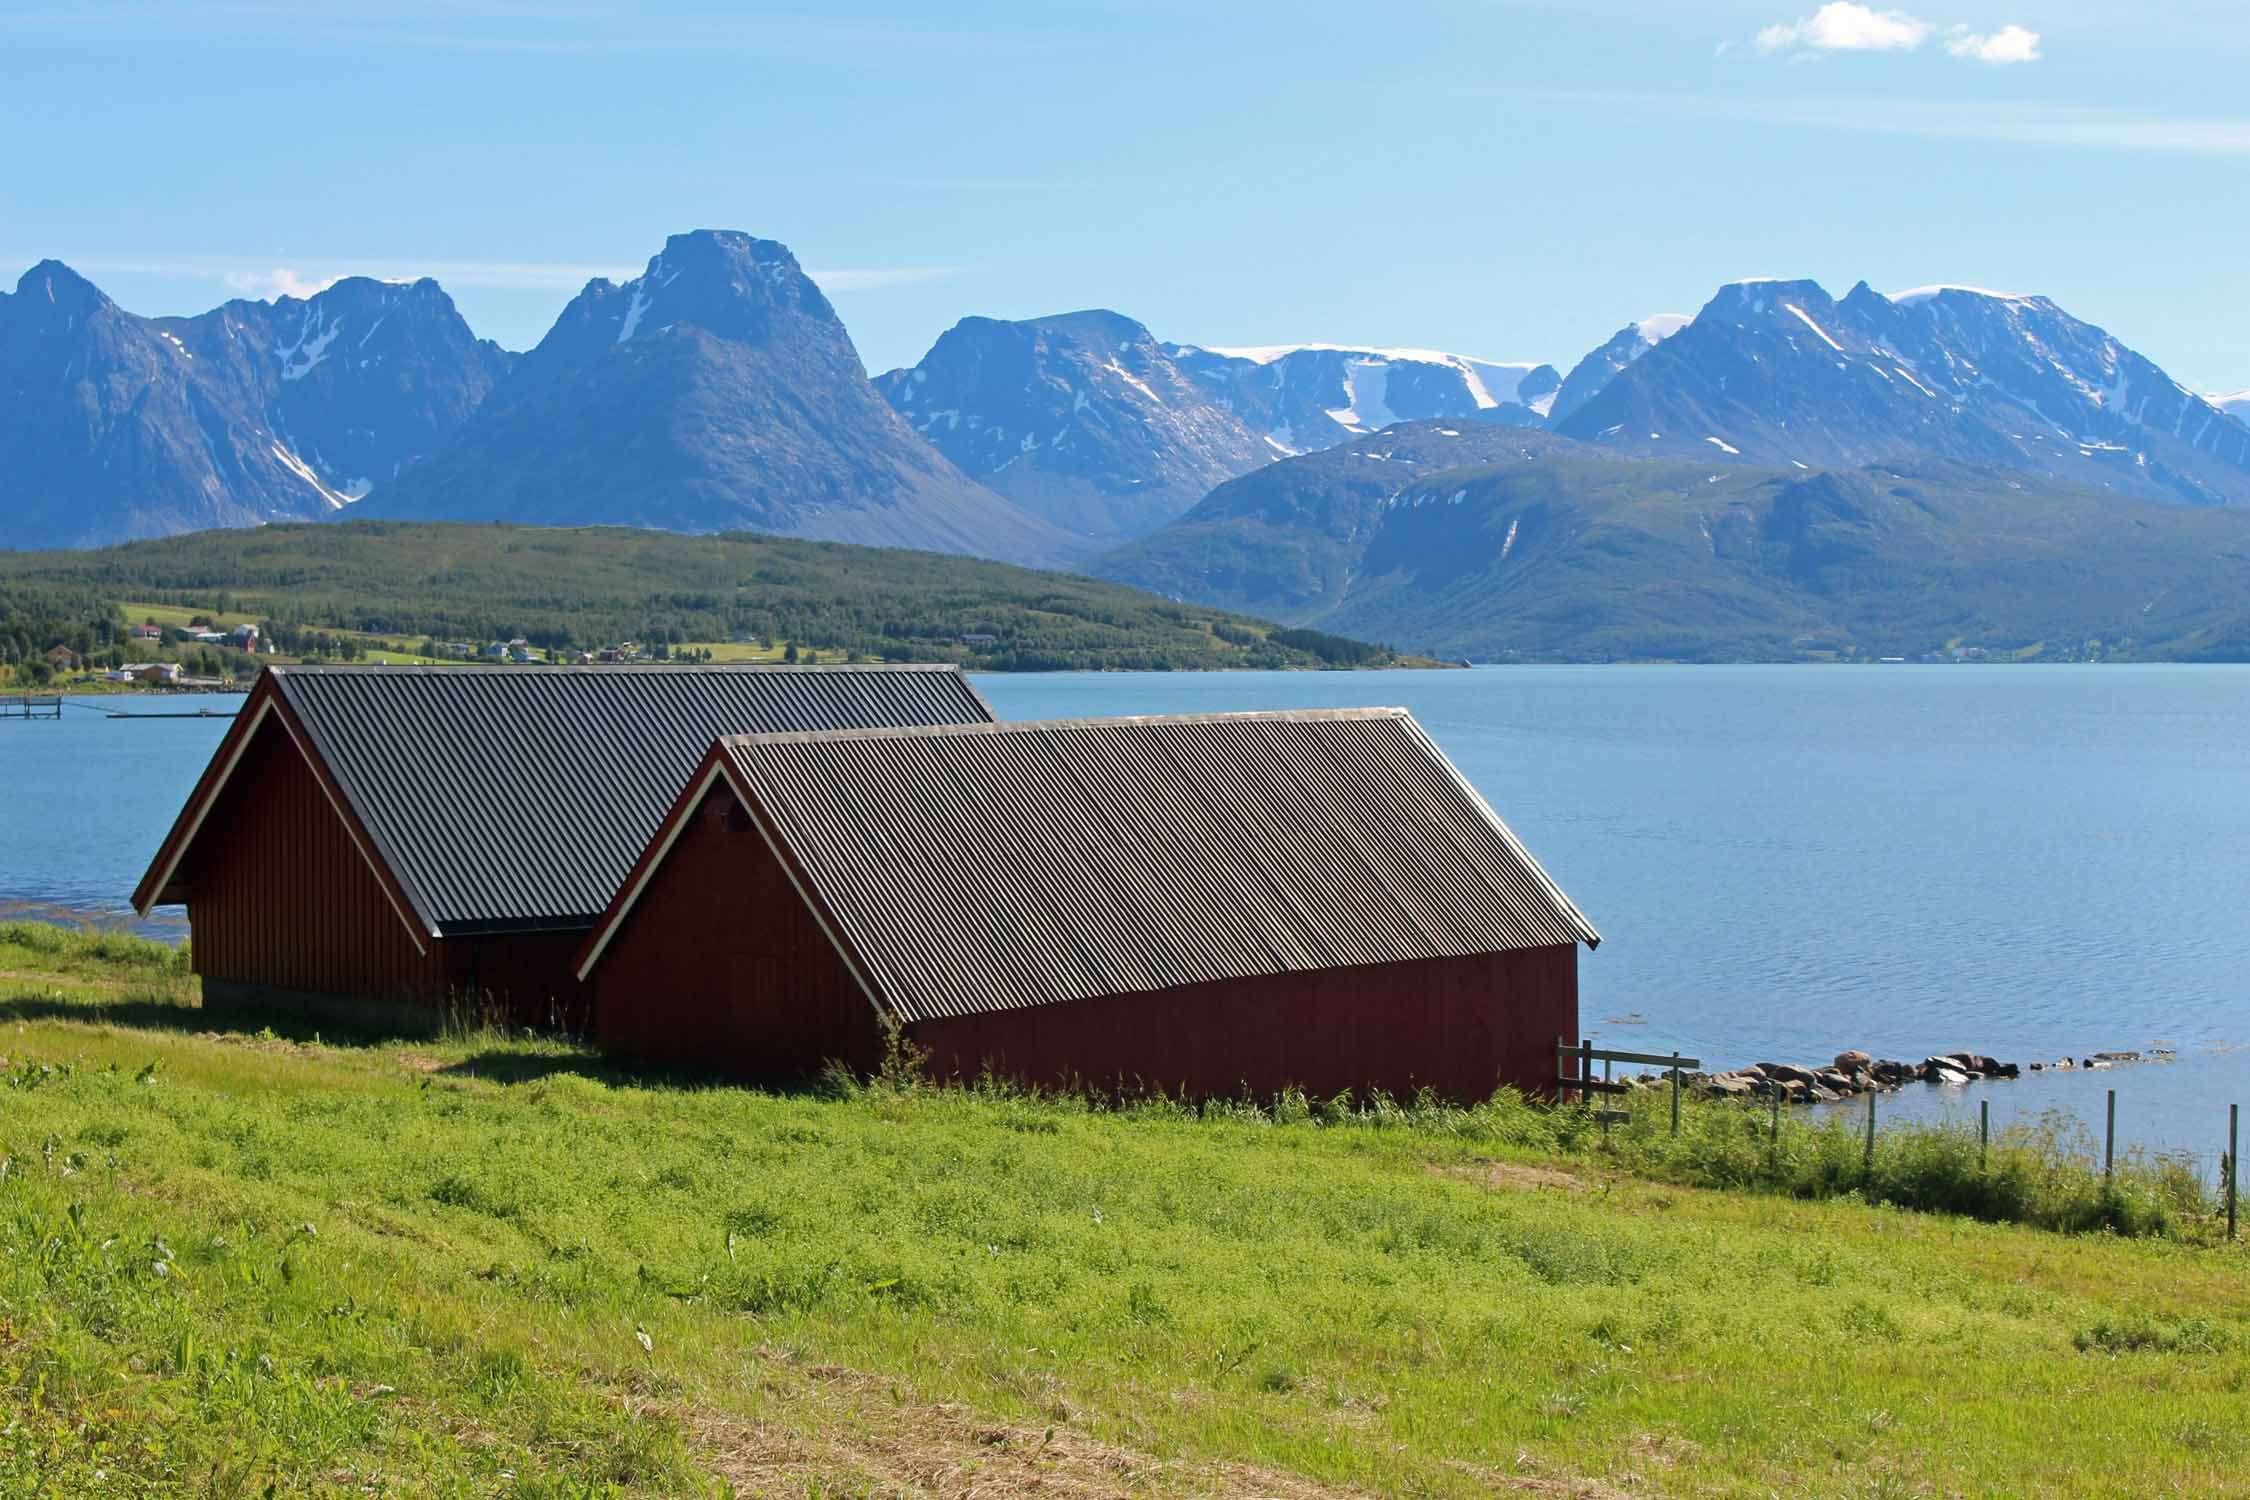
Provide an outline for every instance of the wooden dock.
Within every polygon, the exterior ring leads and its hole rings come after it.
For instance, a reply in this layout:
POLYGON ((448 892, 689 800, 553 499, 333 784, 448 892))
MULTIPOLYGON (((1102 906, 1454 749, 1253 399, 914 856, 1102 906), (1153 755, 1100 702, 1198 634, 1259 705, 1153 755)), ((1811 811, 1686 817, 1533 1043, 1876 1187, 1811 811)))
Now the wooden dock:
POLYGON ((0 719, 41 720, 61 720, 63 699, 59 694, 41 695, 19 693, 0 696, 0 719))

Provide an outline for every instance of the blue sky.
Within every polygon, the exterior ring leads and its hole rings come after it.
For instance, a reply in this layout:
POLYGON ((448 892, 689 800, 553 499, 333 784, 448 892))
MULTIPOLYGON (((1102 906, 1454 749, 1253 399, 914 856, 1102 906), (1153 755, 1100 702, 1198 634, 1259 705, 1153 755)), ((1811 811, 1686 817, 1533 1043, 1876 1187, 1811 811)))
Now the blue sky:
POLYGON ((125 4, 0 0, 0 252, 8 279, 43 255, 71 260, 136 312, 184 312, 348 273, 438 275, 480 333, 526 348, 589 275, 636 272, 670 231, 731 227, 786 241, 830 291, 872 370, 912 361, 955 318, 1114 306, 1170 338, 1226 345, 1311 340, 1423 346, 1566 364, 1634 317, 1698 308, 1719 282, 1746 275, 1813 275, 1839 295, 1862 276, 1883 291, 1943 280, 2050 294, 2203 389, 2250 386, 2250 12, 2236 0, 2126 7, 2094 0, 1916 0, 1898 7, 1792 0, 1399 0, 1350 6, 1187 0, 802 7, 479 3, 125 4))

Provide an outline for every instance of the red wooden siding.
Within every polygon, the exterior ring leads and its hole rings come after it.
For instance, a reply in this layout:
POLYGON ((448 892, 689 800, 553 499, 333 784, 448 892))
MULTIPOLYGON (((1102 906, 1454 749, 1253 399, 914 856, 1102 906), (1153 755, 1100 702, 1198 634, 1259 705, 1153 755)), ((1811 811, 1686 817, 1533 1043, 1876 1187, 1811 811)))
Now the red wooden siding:
POLYGON ((189 891, 192 967, 205 978, 290 990, 396 998, 443 992, 443 973, 435 942, 425 937, 421 950, 281 721, 272 716, 258 729, 226 789, 212 809, 183 872, 189 891))
POLYGON ((1563 945, 1493 954, 1212 982, 1150 993, 1110 996, 916 1023, 908 1034, 931 1053, 931 1070, 941 1077, 973 1078, 986 1071, 1031 1082, 1117 1089, 1267 1097, 1293 1085, 1323 1097, 1348 1089, 1362 1096, 1377 1089, 1404 1100, 1425 1086, 1444 1098, 1473 1101, 1487 1097, 1503 1082, 1533 1093, 1551 1090, 1557 1036, 1575 1037, 1577 1022, 1577 949, 1563 945))
POLYGON ((727 791, 716 788, 691 815, 631 914, 613 938, 593 976, 595 1033, 604 1047, 623 1055, 708 1068, 750 1080, 775 1081, 812 1076, 832 1059, 866 1070, 881 1059, 884 1034, 875 1012, 754 827, 727 791))
POLYGON ((480 1005, 490 1004, 516 1024, 582 1031, 586 1028, 590 989, 575 978, 573 960, 586 935, 582 928, 550 933, 519 933, 448 937, 439 942, 448 992, 455 996, 478 995, 480 1005))
MULTIPOLYGON (((1028 1082, 1267 1096, 1293 1084, 1324 1095, 1380 1089, 1404 1099, 1425 1086, 1450 1099, 1482 1099, 1502 1083, 1545 1093, 1555 1072, 1554 1041, 1577 1030, 1577 949, 1562 945, 1484 955, 1217 982, 919 1022, 906 1028, 940 1078, 974 1078, 987 1070, 1028 1082)), ((765 1081, 809 1076, 833 1058, 867 1069, 882 1055, 882 1032, 871 1005, 756 830, 722 787, 690 816, 594 971, 596 1035, 612 1051, 765 1081)))

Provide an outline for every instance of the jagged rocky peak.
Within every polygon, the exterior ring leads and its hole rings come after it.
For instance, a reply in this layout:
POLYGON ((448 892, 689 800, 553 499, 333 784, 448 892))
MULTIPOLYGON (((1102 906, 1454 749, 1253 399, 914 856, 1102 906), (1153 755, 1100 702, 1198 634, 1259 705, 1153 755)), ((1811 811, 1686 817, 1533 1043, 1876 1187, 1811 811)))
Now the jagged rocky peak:
POLYGON ((15 296, 19 300, 12 310, 20 321, 19 326, 27 333, 50 335, 67 331, 95 314, 117 311, 114 303, 90 281, 59 260, 46 259, 29 268, 18 280, 15 296))
POLYGON ((1863 327, 1816 280, 1804 279, 1755 278, 1730 283, 1720 289, 1698 314, 1697 323, 1723 323, 1777 333, 1785 337, 1813 339, 1833 352, 1845 353, 1866 343, 1863 327))
POLYGON ((785 245, 737 231, 702 230, 670 237, 638 278, 590 281, 441 456, 374 491, 362 513, 403 518, 504 520, 555 525, 620 524, 689 532, 744 529, 825 539, 975 553, 1034 563, 1061 560, 1069 540, 963 474, 902 421, 874 390, 840 319, 785 245))
POLYGON ((2208 504, 2250 502, 2250 431, 2100 328, 2074 317, 2048 298, 1947 283, 1886 296, 1862 282, 1837 302, 1811 280, 1746 280, 1721 287, 1689 327, 1665 341, 1663 359, 1631 361, 1576 403, 1558 401, 1556 429, 1591 442, 1655 456, 1719 453, 1748 462, 1821 468, 1859 465, 1912 452, 2014 468, 2075 483, 2208 504))
POLYGON ((1603 344, 1585 355, 1559 383, 1559 387, 1545 411, 1548 425, 1560 423, 1592 397, 1620 371, 1692 323, 1690 315, 1661 313, 1644 317, 1622 327, 1603 344))
POLYGON ((834 310, 785 244, 730 230, 700 230, 670 236, 639 277, 618 285, 601 278, 591 282, 565 312, 557 332, 576 321, 607 332, 619 344, 685 327, 698 328, 718 338, 757 343, 775 336, 782 320, 802 319, 843 331, 834 310))
POLYGON ((878 376, 876 386, 903 417, 952 461, 1037 515, 1098 545, 1141 534, 1200 499, 1212 486, 1269 460, 1274 452, 1231 408, 1192 378, 1141 322, 1107 309, 1089 309, 1023 320, 969 317, 947 330, 917 365, 878 376))

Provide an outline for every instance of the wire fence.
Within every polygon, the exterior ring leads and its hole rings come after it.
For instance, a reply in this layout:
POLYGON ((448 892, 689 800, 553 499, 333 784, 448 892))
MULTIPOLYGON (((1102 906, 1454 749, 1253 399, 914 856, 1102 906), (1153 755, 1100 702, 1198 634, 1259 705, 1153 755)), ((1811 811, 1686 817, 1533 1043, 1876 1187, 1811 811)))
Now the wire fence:
MULTIPOLYGON (((1618 1064, 1662 1070, 1660 1087, 1669 1089, 1669 1134, 1678 1136, 1688 1074, 1702 1068, 1701 1060, 1678 1053, 1660 1054, 1597 1048, 1584 1038, 1575 1044, 1556 1038, 1557 1069, 1554 1083, 1558 1098, 1574 1093, 1603 1129, 1605 1143, 1613 1126, 1632 1123, 1632 1111, 1611 1107, 1606 1100, 1645 1092, 1638 1082, 1617 1082, 1613 1071, 1618 1064), (1594 1077, 1596 1063, 1601 1064, 1601 1077, 1594 1077)), ((2227 1239, 2239 1238, 2240 1158, 2240 1104, 2228 1104, 2220 1145, 2211 1150, 2165 1148, 2152 1154, 2159 1160, 2194 1169, 2196 1177, 2210 1184, 2225 1217, 2227 1239)), ((2117 1089, 2106 1089, 2100 1151, 2104 1191, 2113 1184, 2119 1163, 2117 1089)), ((1864 1167, 1872 1173, 1881 1125, 1879 1101, 1886 1095, 1882 1085, 1871 1085, 1864 1090, 1864 1167)), ((1778 1157, 1785 1105, 1792 1101, 1779 1080, 1772 1080, 1765 1097, 1770 1113, 1770 1141, 1778 1157)), ((1980 1172, 1986 1167, 1995 1142, 1990 1099, 1978 1100, 1977 1133, 1980 1172)), ((2145 1153, 2129 1149, 2128 1157, 2136 1161, 2145 1153)))

